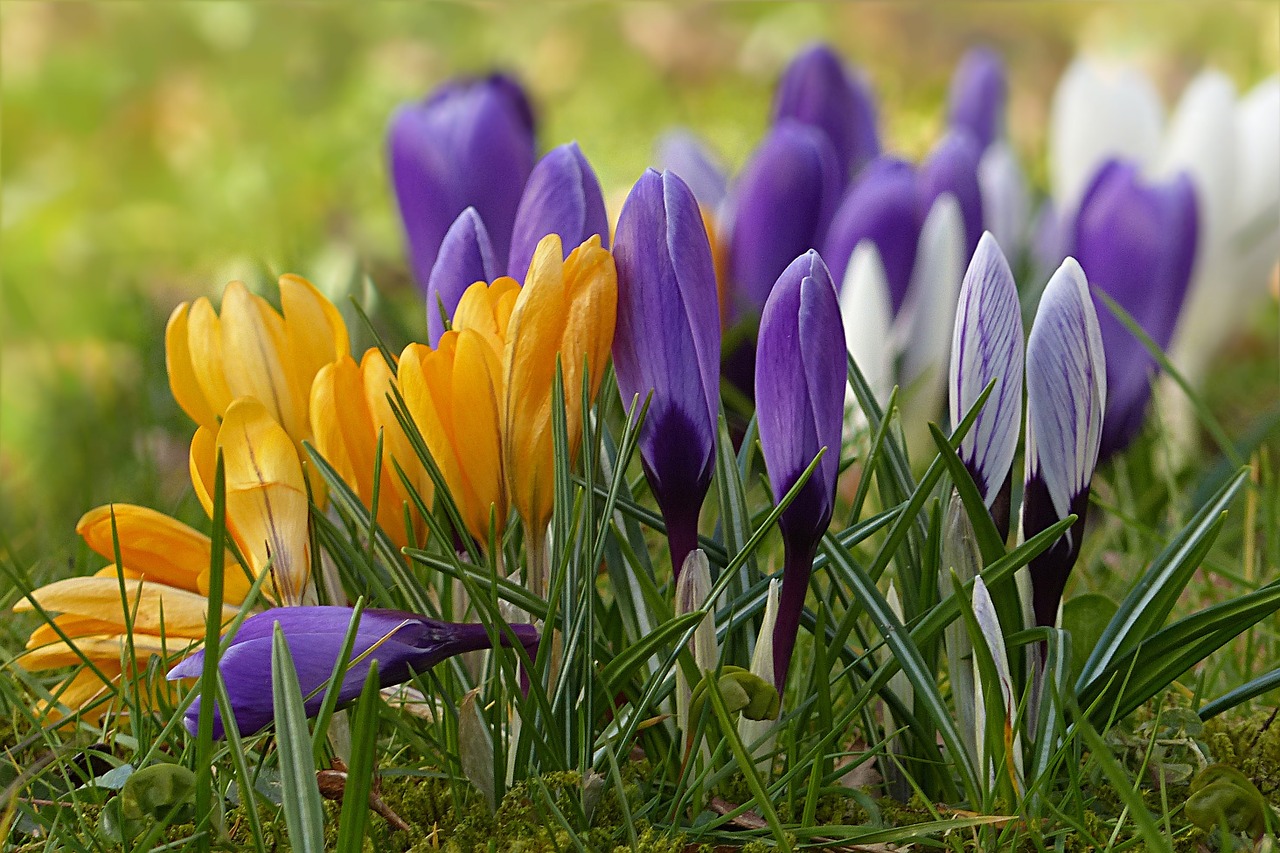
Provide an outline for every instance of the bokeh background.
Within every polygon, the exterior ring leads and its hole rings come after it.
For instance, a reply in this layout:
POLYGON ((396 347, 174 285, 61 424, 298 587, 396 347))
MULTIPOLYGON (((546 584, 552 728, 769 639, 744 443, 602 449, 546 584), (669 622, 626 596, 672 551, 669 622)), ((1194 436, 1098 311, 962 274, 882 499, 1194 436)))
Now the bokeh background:
MULTIPOLYGON (((1185 81, 1206 64, 1224 69, 1242 90, 1280 68, 1280 5, 1273 2, 978 3, 499 3, 41 2, 0 2, 0 277, 0 556, 39 578, 84 559, 72 527, 83 510, 111 500, 146 504, 194 522, 203 517, 188 488, 186 453, 192 426, 170 398, 164 373, 163 328, 175 303, 204 293, 217 299, 227 281, 238 277, 267 293, 279 272, 300 271, 337 298, 366 274, 378 289, 377 315, 398 334, 413 334, 425 324, 404 264, 400 231, 386 176, 383 132, 394 105, 420 96, 446 76, 500 65, 527 81, 540 114, 543 148, 576 138, 598 171, 614 214, 631 181, 651 162, 654 137, 671 125, 687 125, 709 140, 730 167, 741 165, 765 126, 773 83, 787 57, 812 39, 827 39, 867 71, 879 96, 886 147, 915 157, 937 138, 950 70, 967 45, 984 42, 1002 52, 1011 69, 1011 135, 1038 190, 1044 187, 1043 145, 1050 99, 1058 74, 1078 49, 1126 57, 1146 68, 1171 104, 1185 81)), ((1228 423, 1247 423, 1230 411, 1275 388, 1276 321, 1263 317, 1224 358, 1240 379, 1219 385, 1228 423)))

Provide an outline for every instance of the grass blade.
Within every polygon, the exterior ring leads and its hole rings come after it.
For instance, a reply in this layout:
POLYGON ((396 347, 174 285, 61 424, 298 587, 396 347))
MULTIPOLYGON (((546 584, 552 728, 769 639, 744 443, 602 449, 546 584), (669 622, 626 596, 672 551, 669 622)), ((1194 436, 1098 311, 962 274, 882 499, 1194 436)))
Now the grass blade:
POLYGON ((291 848, 300 853, 324 853, 323 812, 303 698, 290 651, 282 629, 277 622, 273 635, 271 679, 281 778, 285 794, 282 805, 291 848))

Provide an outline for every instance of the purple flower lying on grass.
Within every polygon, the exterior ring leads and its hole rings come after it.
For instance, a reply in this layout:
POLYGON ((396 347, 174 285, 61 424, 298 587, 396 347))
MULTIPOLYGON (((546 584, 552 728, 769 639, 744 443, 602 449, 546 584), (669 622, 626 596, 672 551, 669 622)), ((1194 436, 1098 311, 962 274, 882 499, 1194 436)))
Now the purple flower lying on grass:
POLYGON ((817 543, 827 529, 833 510, 840 455, 846 379, 846 349, 838 299, 828 269, 816 251, 809 251, 796 258, 778 279, 762 315, 755 371, 755 389, 760 442, 776 504, 788 493, 821 450, 826 449, 820 463, 783 514, 779 522, 785 549, 782 591, 774 637, 774 673, 779 693, 785 684, 817 543))
POLYGON ((622 209, 618 224, 614 254, 618 279, 618 316, 612 351, 619 390, 625 407, 636 395, 651 402, 638 440, 642 463, 666 523, 673 569, 677 576, 686 556, 697 546, 698 518, 714 469, 719 393, 720 330, 715 273, 710 246, 697 201, 688 186, 674 173, 648 170, 636 183, 622 209))
MULTIPOLYGON (((347 633, 353 609, 333 606, 278 607, 249 617, 229 641, 224 637, 219 668, 231 702, 238 730, 244 736, 265 728, 273 719, 273 697, 270 689, 273 625, 280 623, 295 666, 308 715, 317 714, 326 692, 321 689, 330 678, 347 633)), ((338 704, 353 701, 360 693, 371 662, 377 659, 381 686, 399 684, 456 654, 493 647, 484 625, 446 623, 403 611, 368 609, 361 613, 352 653, 353 661, 372 649, 368 656, 350 665, 338 693, 338 704)), ((199 650, 169 671, 167 679, 200 678, 205 654, 199 650)), ((510 626, 517 640, 528 649, 537 644, 538 634, 532 625, 518 624, 510 626)), ((195 733, 202 697, 195 699, 183 718, 188 731, 195 733)), ((219 739, 225 734, 220 708, 214 711, 213 736, 219 739)), ((508 637, 501 636, 501 646, 511 646, 508 637)))
MULTIPOLYGON (((1169 348, 1188 289, 1196 253, 1198 229, 1197 197, 1190 178, 1183 173, 1163 183, 1146 183, 1136 165, 1113 160, 1099 169, 1085 192, 1075 224, 1074 255, 1088 272, 1090 283, 1115 300, 1163 350, 1169 348)), ((1145 347, 1100 300, 1094 299, 1107 359, 1108 404, 1105 413, 1100 456, 1104 460, 1128 445, 1141 429, 1157 363, 1145 347)))
POLYGON ((535 160, 535 122, 525 91, 510 76, 496 74, 485 77, 448 82, 422 101, 401 106, 393 116, 388 133, 390 172, 410 250, 413 270, 420 287, 426 287, 445 233, 463 210, 473 206, 488 229, 496 257, 506 259, 520 196, 535 160))
POLYGON ((1079 553, 1092 476, 1097 462, 1107 401, 1107 359, 1084 271, 1073 258, 1067 258, 1046 286, 1027 342, 1026 476, 1022 512, 1023 538, 1034 536, 1072 513, 1078 519, 1062 538, 1030 563, 1036 625, 1054 626, 1066 581, 1079 553))
POLYGON ((604 249, 609 247, 610 231, 600 184, 590 164, 576 143, 571 142, 552 149, 535 166, 524 188, 515 217, 506 273, 519 282, 524 282, 538 244, 546 235, 555 234, 560 237, 565 257, 592 236, 599 235, 604 249))

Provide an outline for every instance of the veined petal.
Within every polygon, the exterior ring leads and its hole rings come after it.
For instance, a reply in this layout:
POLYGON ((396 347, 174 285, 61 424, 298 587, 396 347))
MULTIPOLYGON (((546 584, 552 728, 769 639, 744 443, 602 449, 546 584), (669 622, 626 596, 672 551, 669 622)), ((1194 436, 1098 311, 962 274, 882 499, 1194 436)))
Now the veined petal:
MULTIPOLYGON (((212 411, 219 415, 223 412, 233 399, 225 373, 221 321, 207 297, 200 297, 192 303, 187 316, 188 347, 193 371, 205 399, 212 411)), ((200 423, 211 427, 215 425, 200 423)))
MULTIPOLYGON (((886 405, 894 384, 894 366, 895 354, 891 345, 892 304, 885 272, 875 243, 868 238, 858 243, 849 260, 839 298, 847 350, 867 381, 878 403, 886 405)), ((857 405, 852 389, 846 389, 846 411, 857 405)))
MULTIPOLYGON (((32 599, 46 612, 65 614, 115 623, 122 633, 125 625, 124 608, 126 600, 136 632, 160 635, 162 622, 165 635, 174 637, 203 638, 209 601, 204 595, 155 583, 127 579, 122 583, 126 599, 122 602, 121 583, 118 578, 94 577, 78 577, 61 580, 36 589, 13 605, 14 612, 28 612, 34 610, 32 599)), ((237 609, 224 605, 222 610, 224 621, 235 617, 237 609)))
POLYGON ((290 375, 286 362, 288 346, 284 320, 264 299, 251 293, 242 282, 230 282, 224 294, 221 317, 222 347, 228 386, 235 397, 249 397, 261 403, 270 415, 289 435, 301 438, 307 436, 305 403, 298 397, 299 381, 290 375))
POLYGON ((350 344, 347 329, 339 311, 311 282, 297 275, 287 274, 278 279, 287 343, 287 358, 294 375, 295 387, 301 395, 300 403, 305 413, 313 379, 320 368, 338 359, 350 356, 350 344))
POLYGON ((994 237, 987 231, 982 237, 961 285, 951 352, 950 385, 950 417, 953 427, 965 417, 990 382, 995 381, 994 389, 959 447, 960 455, 979 488, 1000 530, 1008 531, 1008 499, 997 513, 996 502, 1008 481, 1017 445, 1021 420, 1024 352, 1020 306, 1013 274, 994 237))
POLYGON ((113 512, 122 561, 127 568, 152 581, 195 591, 198 572, 208 567, 210 560, 210 538, 166 515, 145 507, 128 504, 114 504, 95 508, 84 514, 77 524, 76 531, 94 551, 110 560, 115 560, 112 526, 113 512))
POLYGON ((285 602, 293 604, 300 602, 309 577, 310 559, 308 528, 309 503, 304 479, 293 442, 260 402, 252 398, 240 398, 229 407, 218 434, 217 444, 223 453, 226 483, 226 511, 228 527, 256 574, 265 570, 270 562, 274 580, 268 587, 285 602))
POLYGON ((198 425, 216 427, 218 413, 210 404, 198 379, 192 360, 188 317, 190 308, 189 304, 184 302, 177 306, 171 314, 166 326, 165 337, 166 365, 170 389, 179 405, 198 425))

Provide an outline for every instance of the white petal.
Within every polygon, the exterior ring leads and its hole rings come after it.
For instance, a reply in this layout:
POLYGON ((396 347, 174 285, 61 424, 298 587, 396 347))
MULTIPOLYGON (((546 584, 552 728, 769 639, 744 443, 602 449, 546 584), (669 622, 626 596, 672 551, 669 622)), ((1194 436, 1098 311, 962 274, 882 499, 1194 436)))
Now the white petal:
MULTIPOLYGON (((750 672, 771 685, 775 681, 773 663, 773 633, 776 625, 780 591, 780 582, 776 578, 769 583, 765 609, 760 630, 750 663, 750 672)), ((738 724, 739 735, 744 744, 751 751, 761 773, 767 769, 775 746, 776 735, 770 733, 777 727, 777 721, 765 720, 752 720, 742 717, 738 724)))
POLYGON ((907 386, 927 378, 930 399, 938 400, 944 387, 944 370, 948 360, 958 294, 964 270, 964 231, 959 205, 952 194, 943 192, 934 203, 921 229, 916 260, 908 290, 897 324, 903 337, 903 381, 907 386))
POLYGON ((997 241, 990 232, 983 233, 961 285, 955 319, 950 364, 950 416, 953 427, 965 417, 988 384, 995 380, 995 388, 960 446, 960 458, 983 475, 984 501, 990 508, 1007 477, 1015 455, 1022 413, 1023 337, 1020 306, 1013 275, 997 241))
POLYGON ((979 164, 978 175, 986 227, 1005 249, 1009 257, 1020 258, 1025 247, 1030 207, 1029 195, 1024 174, 1012 147, 1004 140, 996 140, 984 152, 979 164))
POLYGON ((1044 478, 1059 519, 1069 514, 1072 497, 1084 491, 1096 465, 1106 401, 1105 359, 1098 322, 1085 275, 1074 258, 1067 258, 1046 286, 1028 339, 1026 359, 1027 411, 1026 461, 1028 478, 1036 472, 1044 478))
MULTIPOLYGON (((876 244, 870 240, 862 240, 854 249, 845 273, 839 299, 846 344, 848 351, 866 379, 878 403, 885 405, 893 388, 894 353, 889 345, 892 316, 891 302, 884 268, 876 244)), ((851 388, 847 393, 847 406, 857 407, 851 388)))
MULTIPOLYGON (((674 615, 679 616, 695 612, 709 605, 708 599, 711 591, 711 582, 707 557, 701 549, 695 549, 686 557, 676 587, 674 615)), ((690 650, 699 671, 703 673, 715 670, 718 655, 713 614, 709 611, 699 622, 689 643, 690 650)), ((688 732, 692 686, 686 679, 683 666, 676 668, 677 685, 676 690, 677 724, 683 731, 688 732)))
POLYGON ((1135 68, 1080 57, 1073 61, 1061 78, 1055 93, 1051 111, 1048 150, 1052 191, 1063 214, 1073 218, 1079 199, 1096 169, 1110 157, 1124 157, 1145 165, 1151 163, 1158 153, 1163 125, 1163 110, 1157 93, 1149 79, 1135 68))

